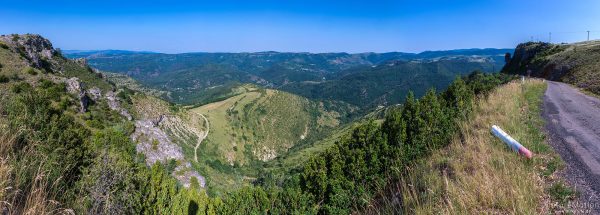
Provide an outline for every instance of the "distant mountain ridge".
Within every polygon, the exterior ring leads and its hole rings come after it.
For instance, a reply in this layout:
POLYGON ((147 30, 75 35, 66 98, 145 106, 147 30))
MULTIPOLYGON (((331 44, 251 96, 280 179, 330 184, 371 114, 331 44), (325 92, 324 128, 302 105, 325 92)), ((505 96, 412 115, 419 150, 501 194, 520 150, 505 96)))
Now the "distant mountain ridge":
POLYGON ((417 53, 405 52, 362 52, 358 53, 336 52, 321 52, 317 53, 309 52, 288 52, 270 51, 248 52, 200 52, 165 53, 150 51, 111 50, 113 49, 101 50, 60 50, 64 55, 70 58, 87 58, 92 56, 105 55, 139 54, 175 55, 183 55, 204 54, 208 55, 215 54, 215 55, 222 54, 230 55, 235 54, 277 55, 283 54, 284 55, 307 55, 348 56, 357 56, 373 64, 377 64, 388 60, 401 59, 408 60, 434 58, 438 57, 458 55, 470 55, 493 56, 495 55, 502 56, 506 53, 514 53, 514 48, 471 48, 469 49, 437 50, 431 51, 425 51, 417 53))
POLYGON ((124 54, 143 53, 156 53, 158 52, 146 51, 140 51, 120 50, 115 50, 110 49, 106 50, 61 50, 61 52, 65 55, 84 55, 105 54, 124 54))
POLYGON ((338 100, 358 106, 371 108, 376 106, 396 103, 403 100, 408 90, 416 91, 418 96, 429 87, 444 88, 458 75, 462 75, 478 70, 485 72, 498 72, 504 65, 504 57, 506 53, 512 53, 514 49, 462 49, 460 50, 430 51, 418 53, 390 52, 384 53, 307 53, 277 52, 207 53, 203 52, 174 54, 116 51, 112 50, 71 53, 63 54, 70 58, 86 58, 90 66, 103 71, 127 74, 146 86, 169 92, 167 99, 174 103, 187 104, 207 103, 231 94, 231 90, 245 83, 292 92, 314 99, 338 100), (410 82, 408 78, 417 75, 423 82, 410 82), (378 72, 385 65, 393 67, 386 67, 386 72, 378 72), (315 89, 315 84, 326 87, 331 90, 325 88, 315 89), (395 77, 393 81, 381 75, 395 77))

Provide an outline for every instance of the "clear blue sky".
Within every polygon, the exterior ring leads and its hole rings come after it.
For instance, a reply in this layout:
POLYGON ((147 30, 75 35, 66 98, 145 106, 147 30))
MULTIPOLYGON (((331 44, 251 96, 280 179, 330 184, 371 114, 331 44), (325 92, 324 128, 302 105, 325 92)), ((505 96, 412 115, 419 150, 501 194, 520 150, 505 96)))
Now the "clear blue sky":
POLYGON ((381 1, 370 0, 360 1, 322 1, 314 0, 292 1, 183 1, 179 0, 161 1, 144 0, 128 1, 68 1, 64 0, 48 1, 29 0, 25 1, 3 1, 0 5, 0 34, 19 33, 38 33, 52 40, 56 47, 64 49, 94 50, 103 49, 144 50, 170 53, 191 52, 294 51, 323 52, 379 52, 394 51, 417 52, 425 50, 441 50, 463 48, 482 48, 487 47, 510 48, 533 37, 538 40, 548 40, 548 32, 554 32, 552 41, 569 42, 586 40, 586 30, 592 30, 591 37, 600 40, 600 1, 596 0, 488 0, 465 1, 461 0, 381 1))

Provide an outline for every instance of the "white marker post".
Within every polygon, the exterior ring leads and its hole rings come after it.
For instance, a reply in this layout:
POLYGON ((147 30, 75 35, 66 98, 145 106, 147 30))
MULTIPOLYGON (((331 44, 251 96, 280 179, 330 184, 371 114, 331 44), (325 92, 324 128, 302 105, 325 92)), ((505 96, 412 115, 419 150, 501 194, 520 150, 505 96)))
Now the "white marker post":
POLYGON ((511 137, 499 127, 495 125, 493 125, 491 131, 492 133, 503 141, 510 147, 515 151, 529 159, 532 158, 532 154, 528 149, 521 145, 521 144, 511 137))

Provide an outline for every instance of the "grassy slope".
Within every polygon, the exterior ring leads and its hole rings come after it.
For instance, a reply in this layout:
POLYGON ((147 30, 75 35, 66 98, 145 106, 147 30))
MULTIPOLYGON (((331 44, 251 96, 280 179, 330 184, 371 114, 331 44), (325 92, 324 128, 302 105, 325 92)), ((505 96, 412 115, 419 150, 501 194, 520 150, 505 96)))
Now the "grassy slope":
POLYGON ((562 52, 552 56, 552 61, 560 62, 571 61, 576 65, 567 75, 562 78, 562 81, 572 84, 585 90, 590 91, 596 94, 600 94, 600 61, 597 60, 600 59, 600 41, 593 41, 591 42, 577 43, 566 49, 562 52))
MULTIPOLYGON (((550 202, 567 196, 549 195, 550 184, 558 184, 563 183, 554 178, 554 173, 562 164, 560 158, 545 142, 545 136, 541 130, 544 123, 540 116, 542 98, 546 85, 540 80, 528 80, 524 86, 517 82, 512 82, 499 88, 489 95, 488 99, 482 99, 472 119, 461 124, 460 136, 456 137, 451 145, 427 158, 419 161, 408 172, 392 191, 402 195, 405 212, 421 214, 444 213, 459 214, 490 213, 533 214, 550 212, 554 208, 549 208, 550 202), (529 161, 515 154, 502 142, 490 133, 490 126, 496 124, 534 153, 534 158, 529 161)), ((374 205, 373 211, 393 211, 395 203, 392 199, 385 199, 374 205)))
MULTIPOLYGON (((302 147, 302 156, 315 150, 312 143, 321 139, 332 133, 340 133, 335 130, 343 124, 341 113, 327 109, 324 105, 289 93, 267 89, 261 89, 251 85, 244 85, 234 90, 236 95, 224 100, 197 107, 176 108, 164 101, 152 96, 137 94, 132 97, 132 112, 136 118, 158 119, 161 115, 174 116, 177 120, 165 120, 160 126, 169 134, 173 141, 182 147, 185 156, 196 170, 206 177, 210 192, 219 195, 226 191, 234 190, 247 185, 256 178, 263 167, 268 164, 262 161, 270 160, 282 154, 287 154, 288 149, 297 151, 302 147), (203 115, 209 120, 210 130, 207 138, 202 141, 197 151, 198 162, 195 162, 194 148, 198 140, 197 136, 194 131, 206 132, 206 126, 199 114, 203 115)), ((295 167, 298 163, 287 161, 278 166, 284 169, 295 167)), ((344 106, 340 111, 352 109, 352 106, 344 106)), ((333 138, 329 138, 326 142, 333 142, 333 138)))
MULTIPOLYGON (((49 155, 37 152, 35 148, 48 143, 44 140, 34 144, 25 146, 29 140, 21 139, 18 132, 11 131, 9 124, 8 115, 0 114, 0 207, 3 212, 21 214, 40 214, 73 213, 73 209, 65 208, 67 202, 59 202, 68 193, 64 190, 56 191, 56 184, 63 182, 63 177, 53 181, 51 172, 43 166, 44 162, 36 163, 32 161, 48 160, 49 155), (12 151, 18 148, 23 150, 20 152, 12 151), (27 162, 24 158, 29 158, 31 162, 27 162), (32 167, 35 172, 29 172, 32 167)), ((69 60, 64 59, 59 56, 53 56, 52 60, 56 61, 60 69, 48 72, 30 67, 27 62, 20 54, 2 46, 0 41, 0 76, 8 77, 8 82, 0 82, 0 112, 5 113, 3 105, 14 99, 17 95, 11 88, 27 83, 36 86, 47 84, 47 80, 57 83, 62 83, 68 78, 77 77, 84 83, 86 88, 97 87, 103 90, 111 89, 112 85, 87 68, 69 60)), ((127 127, 128 123, 114 112, 109 110, 104 100, 91 103, 86 113, 79 113, 76 97, 60 90, 56 90, 63 95, 50 102, 54 112, 59 110, 61 115, 73 118, 65 118, 75 121, 72 125, 79 124, 85 129, 94 132, 105 126, 111 126, 121 128, 127 127), (90 122, 101 120, 100 126, 90 122), (67 105, 60 107, 62 103, 67 105)), ((66 160, 67 154, 62 147, 54 151, 61 154, 66 160)), ((62 126, 72 122, 62 122, 52 121, 54 126, 62 126)), ((50 167, 55 169, 68 168, 64 166, 50 167)), ((61 142, 72 142, 75 140, 69 139, 61 142)), ((67 134, 74 130, 62 131, 67 134)), ((35 136, 30 134, 25 136, 35 136)))
POLYGON ((515 51, 515 55, 509 64, 503 70, 503 72, 513 74, 525 74, 528 69, 532 69, 532 76, 540 77, 568 83, 585 90, 596 94, 600 94, 600 61, 596 60, 600 58, 600 40, 589 41, 570 44, 527 43, 520 44, 515 51))
POLYGON ((21 81, 30 83, 35 84, 39 79, 43 78, 52 80, 53 76, 46 74, 42 73, 40 70, 29 67, 25 60, 19 55, 11 51, 10 49, 2 47, 3 42, 0 42, 0 76, 6 77, 10 80, 8 83, 0 85, 0 96, 7 94, 11 86, 16 83, 21 81), (34 73, 28 73, 28 70, 34 71, 34 73))
POLYGON ((335 127, 339 125, 339 113, 327 111, 317 103, 302 97, 279 91, 258 89, 246 84, 244 87, 246 92, 223 101, 213 103, 196 108, 190 111, 205 115, 211 123, 211 130, 206 141, 208 148, 215 146, 216 153, 227 156, 225 161, 230 165, 246 165, 253 158, 265 161, 285 152, 291 147, 311 140, 315 136, 320 137, 320 133, 335 127))
POLYGON ((310 144, 304 145, 290 149, 287 153, 283 154, 275 159, 269 162, 264 166, 266 170, 276 174, 279 173, 287 173, 291 169, 298 169, 302 167, 310 158, 312 156, 323 152, 332 146, 335 142, 340 140, 344 135, 348 135, 352 130, 356 124, 349 124, 338 128, 333 131, 331 135, 323 139, 310 144))

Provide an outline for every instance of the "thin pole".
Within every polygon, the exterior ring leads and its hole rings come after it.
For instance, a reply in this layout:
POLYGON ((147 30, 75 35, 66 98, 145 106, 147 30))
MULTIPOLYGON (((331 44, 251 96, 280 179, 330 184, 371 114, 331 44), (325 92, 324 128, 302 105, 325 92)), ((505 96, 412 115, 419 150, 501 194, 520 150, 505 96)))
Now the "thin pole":
POLYGON ((587 34, 587 41, 589 41, 589 37, 590 31, 588 29, 587 34))

